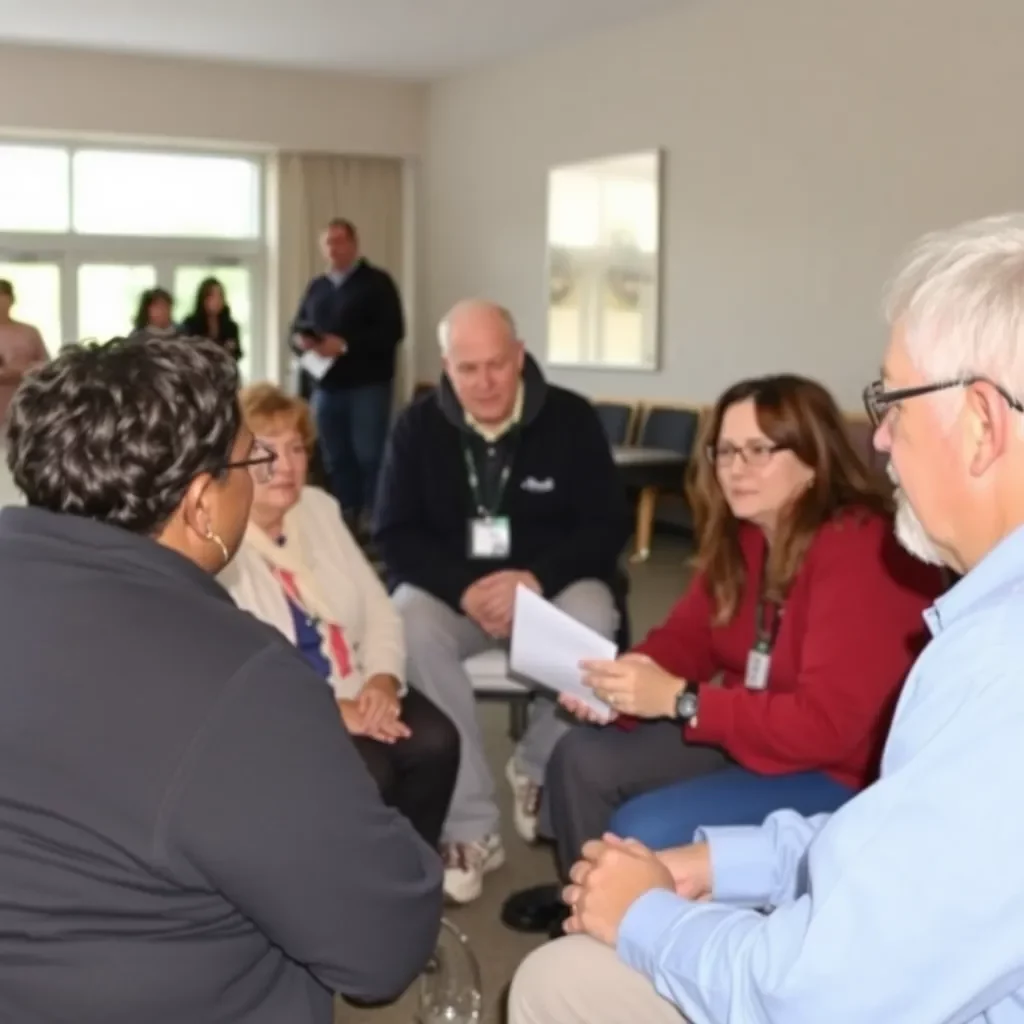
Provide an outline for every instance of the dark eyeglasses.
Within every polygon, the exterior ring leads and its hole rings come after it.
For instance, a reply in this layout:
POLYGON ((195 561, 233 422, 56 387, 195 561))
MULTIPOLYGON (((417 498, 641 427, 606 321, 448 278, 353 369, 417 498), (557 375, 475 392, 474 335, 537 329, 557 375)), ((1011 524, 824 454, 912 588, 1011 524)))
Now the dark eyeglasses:
POLYGON ((273 475, 273 465, 277 458, 277 454, 259 441, 254 441, 250 454, 247 458, 225 463, 221 466, 222 470, 247 468, 251 469, 255 478, 260 482, 268 482, 273 475))
POLYGON ((734 460, 738 455, 744 464, 753 468, 760 468, 766 465, 774 454, 785 449, 786 446, 759 442, 751 442, 742 446, 725 443, 707 446, 705 454, 708 459, 716 468, 725 469, 732 465, 734 460))
POLYGON ((1024 412, 1024 404, 1004 388, 986 377, 978 375, 973 375, 961 378, 907 388, 886 390, 881 379, 874 381, 865 388, 863 394, 864 405, 872 426, 877 429, 881 424, 891 407, 898 402, 948 389, 967 387, 976 383, 987 383, 995 389, 1011 408, 1018 412, 1024 412))

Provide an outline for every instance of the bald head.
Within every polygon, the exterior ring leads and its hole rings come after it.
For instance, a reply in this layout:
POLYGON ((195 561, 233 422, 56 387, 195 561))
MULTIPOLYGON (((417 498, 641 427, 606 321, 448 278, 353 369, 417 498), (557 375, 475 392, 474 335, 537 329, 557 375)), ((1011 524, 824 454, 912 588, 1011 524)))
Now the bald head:
POLYGON ((480 299, 467 299, 456 303, 441 320, 438 329, 438 337, 443 356, 448 354, 452 345, 453 336, 479 335, 483 332, 504 335, 509 343, 517 342, 517 333, 514 321, 509 311, 496 303, 480 299))
POLYGON ((517 337, 514 321, 507 310, 493 302, 475 299, 458 302, 441 321, 438 331, 445 371, 464 410, 485 427, 497 425, 509 417, 515 405, 525 356, 524 347, 517 337))

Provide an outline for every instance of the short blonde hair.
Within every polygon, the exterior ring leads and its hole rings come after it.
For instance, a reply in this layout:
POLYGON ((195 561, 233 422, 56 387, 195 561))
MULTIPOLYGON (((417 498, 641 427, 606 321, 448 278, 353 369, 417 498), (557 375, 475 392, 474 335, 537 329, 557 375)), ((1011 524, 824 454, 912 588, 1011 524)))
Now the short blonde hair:
POLYGON ((263 382, 243 388, 239 396, 240 406, 246 425, 255 434, 271 432, 276 429, 295 429, 301 437, 308 451, 312 452, 316 439, 316 432, 309 406, 302 398, 288 394, 271 382, 263 382))

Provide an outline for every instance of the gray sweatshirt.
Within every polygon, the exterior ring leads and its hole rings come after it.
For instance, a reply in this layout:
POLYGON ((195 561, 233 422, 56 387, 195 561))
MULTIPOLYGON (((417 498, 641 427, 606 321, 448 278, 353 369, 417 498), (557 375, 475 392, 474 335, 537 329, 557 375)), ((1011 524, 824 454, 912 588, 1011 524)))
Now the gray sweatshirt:
POLYGON ((329 689, 278 632, 237 609, 218 583, 186 559, 146 538, 85 519, 25 507, 0 511, 0 925, 0 1020, 29 1024, 230 1024, 330 1024, 332 991, 373 1002, 396 996, 417 976, 433 950, 442 910, 442 864, 407 821, 385 806, 339 718, 329 689))

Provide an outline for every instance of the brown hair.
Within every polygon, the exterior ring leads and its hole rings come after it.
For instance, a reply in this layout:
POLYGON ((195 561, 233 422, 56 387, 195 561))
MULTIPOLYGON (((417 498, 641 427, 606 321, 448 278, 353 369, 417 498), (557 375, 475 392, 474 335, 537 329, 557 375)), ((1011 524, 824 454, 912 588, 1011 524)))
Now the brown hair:
POLYGON ((288 394, 272 383, 264 382, 245 387, 240 393, 239 402, 246 425, 255 434, 274 429, 296 429, 300 435, 308 452, 312 451, 317 436, 308 404, 300 398, 288 394))
POLYGON ((691 462, 687 488, 699 543, 696 566, 704 574, 714 608, 716 625, 728 622, 736 614, 746 581, 746 568, 739 541, 739 523, 730 510, 718 481, 712 455, 726 409, 740 402, 754 400, 759 429, 774 443, 790 451, 815 473, 810 485, 781 516, 778 533, 768 555, 764 585, 769 600, 783 600, 814 537, 823 524, 848 512, 892 514, 891 497, 877 473, 872 471, 857 452, 842 415, 830 393, 817 382, 795 375, 784 374, 744 380, 725 391, 705 418, 697 450, 691 462))
POLYGON ((333 217, 328 223, 325 230, 337 229, 344 230, 352 242, 358 243, 358 231, 355 225, 351 220, 341 217, 333 217))

